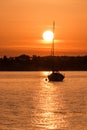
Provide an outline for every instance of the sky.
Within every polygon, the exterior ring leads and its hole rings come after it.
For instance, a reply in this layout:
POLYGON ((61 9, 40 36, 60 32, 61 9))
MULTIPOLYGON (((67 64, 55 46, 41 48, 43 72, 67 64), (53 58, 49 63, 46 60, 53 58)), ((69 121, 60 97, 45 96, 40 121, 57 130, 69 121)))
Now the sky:
POLYGON ((52 30, 52 25, 54 20, 55 22, 55 55, 87 55, 87 0, 1 0, 0 3, 0 56, 4 56, 5 55, 10 56, 14 56, 22 54, 35 55, 50 55, 51 46, 51 42, 49 43, 43 40, 42 35, 44 31, 48 30, 52 30))

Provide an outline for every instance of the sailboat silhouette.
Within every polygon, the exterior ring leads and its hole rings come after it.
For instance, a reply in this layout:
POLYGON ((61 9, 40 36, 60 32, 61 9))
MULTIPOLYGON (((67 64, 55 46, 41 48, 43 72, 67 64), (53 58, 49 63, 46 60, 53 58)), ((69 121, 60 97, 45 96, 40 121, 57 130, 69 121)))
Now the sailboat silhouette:
MULTIPOLYGON (((59 72, 56 72, 55 70, 54 57, 54 38, 53 36, 52 48, 52 52, 53 62, 52 73, 48 75, 48 80, 51 81, 64 81, 62 80, 66 77, 64 75, 59 72)), ((53 23, 53 33, 54 35, 55 27, 55 20, 53 23)))

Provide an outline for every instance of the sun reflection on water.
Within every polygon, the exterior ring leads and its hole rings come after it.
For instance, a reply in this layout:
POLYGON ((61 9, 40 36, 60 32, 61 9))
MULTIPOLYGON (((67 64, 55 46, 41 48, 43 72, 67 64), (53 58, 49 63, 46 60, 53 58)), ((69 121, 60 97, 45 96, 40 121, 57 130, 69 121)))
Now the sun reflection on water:
POLYGON ((65 120, 66 116, 62 111, 63 109, 63 101, 61 97, 62 97, 62 95, 59 89, 58 90, 57 92, 56 88, 53 83, 46 82, 48 83, 42 83, 42 88, 39 93, 39 96, 38 100, 37 107, 39 110, 39 114, 37 111, 36 115, 37 119, 39 117, 39 121, 38 119, 35 120, 38 120, 37 125, 40 128, 45 128, 51 130, 58 129, 62 129, 67 127, 67 121, 65 120))
POLYGON ((43 76, 46 76, 52 73, 52 71, 45 71, 41 72, 43 76))

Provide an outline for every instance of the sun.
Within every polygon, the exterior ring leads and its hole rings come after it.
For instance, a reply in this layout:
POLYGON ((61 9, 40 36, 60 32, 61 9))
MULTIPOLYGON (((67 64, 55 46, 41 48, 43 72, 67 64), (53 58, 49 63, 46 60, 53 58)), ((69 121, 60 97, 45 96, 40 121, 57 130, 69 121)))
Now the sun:
POLYGON ((54 37, 54 35, 52 31, 45 31, 42 36, 43 36, 43 39, 48 42, 52 41, 54 37))

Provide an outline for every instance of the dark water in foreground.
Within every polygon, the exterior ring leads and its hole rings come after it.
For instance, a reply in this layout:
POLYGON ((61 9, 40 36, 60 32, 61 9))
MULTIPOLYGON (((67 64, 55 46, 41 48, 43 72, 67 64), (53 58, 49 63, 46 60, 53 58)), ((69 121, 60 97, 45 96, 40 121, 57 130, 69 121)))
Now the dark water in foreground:
POLYGON ((64 72, 66 76, 64 82, 48 82, 43 79, 47 76, 44 75, 47 73, 41 72, 0 72, 0 130, 87 130, 87 72, 64 72))

